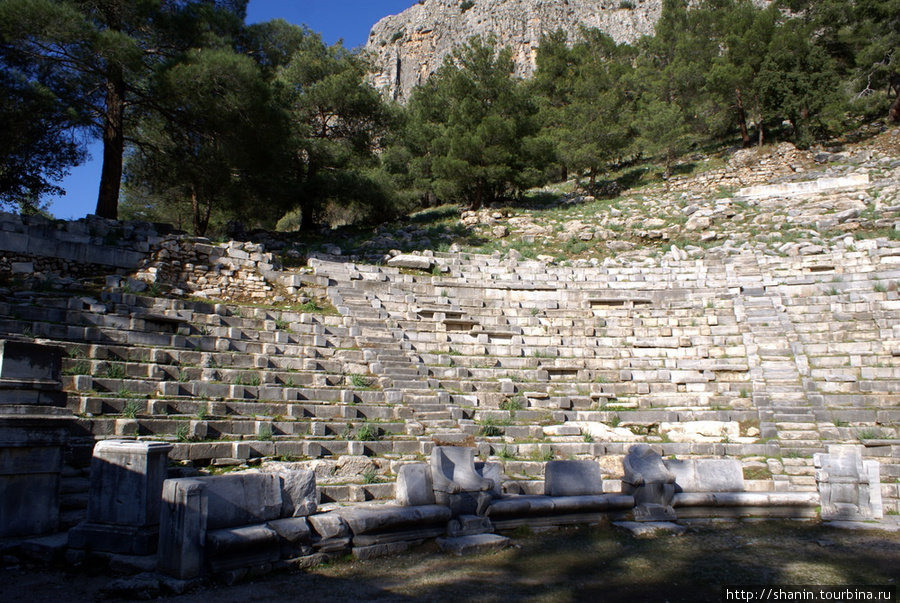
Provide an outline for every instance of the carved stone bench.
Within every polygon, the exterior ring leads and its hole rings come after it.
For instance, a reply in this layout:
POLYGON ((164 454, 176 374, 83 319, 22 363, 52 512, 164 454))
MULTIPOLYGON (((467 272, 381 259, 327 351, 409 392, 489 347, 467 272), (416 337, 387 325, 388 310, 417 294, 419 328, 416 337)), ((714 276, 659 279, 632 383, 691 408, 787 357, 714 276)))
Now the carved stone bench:
POLYGON ((600 522, 607 514, 620 515, 630 511, 634 505, 634 498, 629 495, 603 493, 600 466, 593 460, 549 461, 545 467, 544 496, 506 496, 492 502, 488 508, 487 515, 496 529, 503 530, 524 526, 563 525, 600 522))

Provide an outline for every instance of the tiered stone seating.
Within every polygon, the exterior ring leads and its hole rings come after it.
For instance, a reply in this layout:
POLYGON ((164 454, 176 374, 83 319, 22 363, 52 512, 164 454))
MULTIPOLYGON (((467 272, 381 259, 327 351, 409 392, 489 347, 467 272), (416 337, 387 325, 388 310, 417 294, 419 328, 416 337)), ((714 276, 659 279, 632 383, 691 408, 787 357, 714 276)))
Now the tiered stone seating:
MULTIPOLYGON (((744 254, 721 261, 670 260, 637 267, 558 267, 497 257, 434 254, 441 275, 404 273, 395 268, 352 267, 361 277, 343 282, 338 301, 358 300, 344 306, 348 316, 363 308, 368 336, 404 350, 414 364, 418 382, 427 382, 458 421, 460 429, 482 441, 482 452, 504 455, 554 454, 559 457, 624 452, 632 439, 623 434, 592 443, 583 431, 563 425, 578 422, 618 422, 648 441, 658 443, 666 454, 787 457, 770 487, 780 490, 815 490, 812 453, 823 452, 827 443, 856 436, 842 425, 862 415, 835 415, 850 380, 849 371, 831 368, 836 353, 854 356, 859 375, 882 383, 863 385, 886 411, 870 415, 892 423, 893 357, 884 345, 887 312, 871 304, 890 304, 897 294, 874 292, 881 274, 870 253, 847 251, 806 258, 744 254), (700 421, 735 421, 760 431, 756 437, 695 443, 669 441, 656 431, 662 423, 700 421), (842 330, 848 315, 855 319, 853 332, 842 330), (846 298, 845 307, 831 308, 837 298, 846 298), (809 299, 811 287, 822 293, 809 299)), ((327 275, 347 265, 316 264, 317 274, 327 275)))
POLYGON ((304 457, 390 453, 417 455, 427 453, 414 438, 406 438, 407 408, 386 403, 386 393, 367 377, 370 365, 340 316, 316 315, 108 294, 100 301, 75 298, 64 300, 48 298, 44 308, 11 300, 1 308, 7 330, 62 343, 69 354, 62 365, 70 409, 78 413, 76 447, 80 444, 88 451, 97 438, 133 436, 176 441, 170 457, 203 463, 222 458, 244 460, 257 456, 304 457))
MULTIPOLYGON (((875 244, 866 249, 787 257, 750 253, 700 261, 675 252, 639 265, 556 266, 495 256, 435 254, 433 272, 312 259, 302 284, 323 286, 339 315, 325 315, 107 293, 99 299, 35 294, 0 299, 0 328, 6 333, 59 342, 70 352, 64 362, 65 384, 85 447, 98 438, 130 436, 174 441, 172 458, 201 463, 265 457, 312 458, 358 454, 385 455, 399 462, 429 454, 435 443, 475 443, 481 456, 503 461, 506 493, 539 493, 542 465, 530 466, 550 458, 622 456, 636 440, 654 444, 668 457, 735 456, 775 474, 747 488, 815 490, 813 456, 832 444, 863 439, 868 453, 885 459, 885 500, 897 501, 893 454, 898 423, 898 329, 895 255, 875 244), (686 437, 676 428, 711 421, 720 431, 686 437)), ((376 483, 364 493, 338 493, 333 496, 376 497, 376 483)))

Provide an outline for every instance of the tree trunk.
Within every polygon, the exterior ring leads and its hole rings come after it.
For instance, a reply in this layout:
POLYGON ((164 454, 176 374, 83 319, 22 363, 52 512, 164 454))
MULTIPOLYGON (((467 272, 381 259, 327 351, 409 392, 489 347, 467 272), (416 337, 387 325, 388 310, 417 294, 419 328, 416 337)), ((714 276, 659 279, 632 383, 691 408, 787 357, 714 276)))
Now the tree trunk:
POLYGON ((304 203, 301 207, 301 219, 300 230, 307 232, 311 232, 314 228, 315 224, 314 219, 314 208, 312 203, 304 203))
POLYGON ((194 185, 191 185, 190 190, 190 194, 192 206, 192 219, 193 231, 196 236, 202 236, 201 225, 200 206, 198 197, 194 185))
POLYGON ((480 210, 483 204, 484 188, 484 181, 482 178, 478 178, 476 182, 476 188, 471 210, 476 211, 480 210))
POLYGON ((118 203, 123 171, 125 84, 121 66, 111 67, 111 72, 106 82, 106 110, 103 134, 103 156, 100 185, 95 215, 110 219, 118 219, 118 203))
MULTIPOLYGON (((110 61, 105 83, 106 91, 103 137, 103 157, 97 205, 95 214, 108 219, 118 219, 118 205, 123 169, 124 141, 125 79, 123 64, 110 61)), ((116 0, 107 4, 104 9, 108 30, 119 32, 122 28, 122 7, 121 0, 116 0)))
POLYGON ((735 90, 736 97, 737 113, 738 124, 740 128, 743 145, 744 149, 750 146, 751 142, 747 126, 746 118, 746 114, 743 102, 741 89, 738 86, 735 90))
POLYGON ((894 123, 900 123, 900 73, 893 73, 891 76, 891 86, 895 94, 894 100, 889 108, 888 117, 889 122, 894 123))

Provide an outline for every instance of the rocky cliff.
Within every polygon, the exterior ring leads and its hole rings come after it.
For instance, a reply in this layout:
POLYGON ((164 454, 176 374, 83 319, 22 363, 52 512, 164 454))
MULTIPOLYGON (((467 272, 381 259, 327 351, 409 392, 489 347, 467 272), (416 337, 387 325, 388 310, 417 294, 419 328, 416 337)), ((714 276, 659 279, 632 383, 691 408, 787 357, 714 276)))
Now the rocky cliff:
POLYGON ((366 46, 375 59, 377 68, 375 84, 393 98, 402 102, 408 99, 413 87, 425 81, 441 64, 445 55, 474 35, 495 35, 501 45, 511 47, 519 76, 528 77, 534 72, 537 51, 542 35, 561 29, 569 33, 570 40, 575 38, 581 25, 599 28, 619 42, 631 42, 643 35, 650 34, 661 12, 662 0, 422 0, 402 13, 384 18, 373 27, 366 46))

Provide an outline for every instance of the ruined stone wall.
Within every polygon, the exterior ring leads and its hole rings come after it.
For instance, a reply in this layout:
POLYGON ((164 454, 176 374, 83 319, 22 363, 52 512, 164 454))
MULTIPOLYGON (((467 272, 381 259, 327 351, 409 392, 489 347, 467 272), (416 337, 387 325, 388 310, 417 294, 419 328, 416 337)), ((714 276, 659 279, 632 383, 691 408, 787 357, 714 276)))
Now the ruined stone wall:
POLYGON ((249 300, 266 298, 274 292, 275 258, 259 244, 236 241, 215 245, 209 239, 174 233, 169 225, 107 220, 93 216, 76 221, 51 220, 43 217, 0 213, 0 274, 7 279, 20 280, 31 288, 80 289, 85 285, 80 279, 114 274, 131 277, 130 289, 135 290, 156 284, 174 289, 173 293, 220 299, 249 300))

